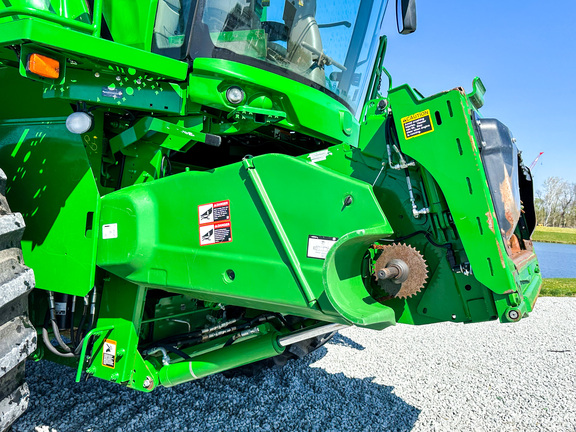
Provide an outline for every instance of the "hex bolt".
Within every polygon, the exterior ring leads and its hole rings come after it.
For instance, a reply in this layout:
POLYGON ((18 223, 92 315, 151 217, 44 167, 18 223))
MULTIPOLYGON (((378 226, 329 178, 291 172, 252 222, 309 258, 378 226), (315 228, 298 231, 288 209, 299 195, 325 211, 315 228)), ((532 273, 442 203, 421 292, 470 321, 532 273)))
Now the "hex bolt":
POLYGON ((391 279, 395 278, 400 275, 400 270, 399 268, 395 266, 390 266, 392 267, 383 268, 378 271, 378 278, 381 279, 391 279))
POLYGON ((151 389, 153 386, 154 382, 152 378, 148 376, 147 376, 144 381, 143 383, 143 387, 147 389, 151 389))
POLYGON ((519 311, 513 309, 508 312, 508 318, 513 321, 515 321, 519 319, 520 317, 519 311))

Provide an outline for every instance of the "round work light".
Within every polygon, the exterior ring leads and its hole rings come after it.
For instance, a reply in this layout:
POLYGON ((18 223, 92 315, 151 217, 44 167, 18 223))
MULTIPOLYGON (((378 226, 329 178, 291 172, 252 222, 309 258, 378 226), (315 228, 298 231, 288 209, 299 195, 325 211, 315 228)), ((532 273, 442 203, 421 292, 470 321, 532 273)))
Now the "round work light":
POLYGON ((66 120, 66 126, 68 130, 72 133, 77 134, 83 134, 87 132, 92 128, 93 124, 93 118, 91 114, 82 111, 78 111, 69 115, 66 120))
POLYGON ((245 94, 244 92, 241 88, 236 86, 231 86, 233 87, 228 88, 226 92, 226 97, 228 101, 232 104, 236 105, 240 103, 244 100, 245 94))

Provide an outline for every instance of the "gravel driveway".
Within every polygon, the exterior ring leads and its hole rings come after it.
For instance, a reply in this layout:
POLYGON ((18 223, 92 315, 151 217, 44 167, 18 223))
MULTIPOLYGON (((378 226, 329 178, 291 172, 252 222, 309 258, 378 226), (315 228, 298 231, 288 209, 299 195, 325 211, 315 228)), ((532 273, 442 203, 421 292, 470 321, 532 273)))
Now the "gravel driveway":
POLYGON ((379 332, 352 328, 342 331, 332 341, 305 360, 290 362, 285 368, 268 370, 257 377, 226 378, 219 375, 169 389, 160 388, 149 394, 142 394, 95 378, 75 385, 73 370, 45 362, 28 364, 28 380, 32 394, 29 412, 14 425, 14 431, 64 432, 73 431, 291 431, 576 431, 576 299, 540 298, 535 313, 516 324, 487 323, 467 325, 447 323, 420 327, 398 326, 379 332))

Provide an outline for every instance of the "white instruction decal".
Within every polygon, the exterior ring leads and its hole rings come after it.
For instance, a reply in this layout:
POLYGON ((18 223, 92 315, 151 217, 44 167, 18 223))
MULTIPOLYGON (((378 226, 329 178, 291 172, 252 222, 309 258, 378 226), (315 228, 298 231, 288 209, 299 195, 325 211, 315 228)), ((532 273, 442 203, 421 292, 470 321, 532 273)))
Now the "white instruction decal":
POLYGON ((325 259, 328 252, 334 244, 339 239, 336 237, 330 237, 313 235, 309 235, 308 238, 307 257, 312 258, 321 259, 325 259))
POLYGON ((200 205, 198 207, 198 215, 199 227, 200 245, 202 246, 214 244, 232 242, 230 214, 230 200, 216 202, 200 205))
POLYGON ((327 149, 319 151, 309 154, 308 156, 313 163, 326 160, 328 156, 333 154, 327 149))
POLYGON ((113 239, 118 237, 117 223, 112 223, 114 224, 107 224, 102 226, 102 238, 105 239, 113 239))

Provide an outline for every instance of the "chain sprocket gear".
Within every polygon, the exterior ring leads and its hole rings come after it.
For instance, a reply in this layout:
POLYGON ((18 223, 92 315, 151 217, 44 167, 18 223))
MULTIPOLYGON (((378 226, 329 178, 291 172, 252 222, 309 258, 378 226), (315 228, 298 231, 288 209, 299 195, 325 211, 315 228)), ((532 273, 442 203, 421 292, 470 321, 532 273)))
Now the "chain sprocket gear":
POLYGON ((382 252, 375 264, 375 276, 378 283, 386 293, 395 298, 409 298, 421 291, 428 277, 428 267, 424 258, 420 252, 407 244, 400 243, 391 245, 377 246, 382 252), (405 264, 403 267, 408 269, 407 273, 397 280, 391 279, 378 279, 379 270, 384 269, 396 264, 398 260, 405 264))

